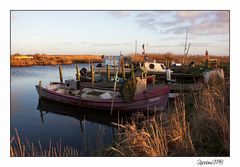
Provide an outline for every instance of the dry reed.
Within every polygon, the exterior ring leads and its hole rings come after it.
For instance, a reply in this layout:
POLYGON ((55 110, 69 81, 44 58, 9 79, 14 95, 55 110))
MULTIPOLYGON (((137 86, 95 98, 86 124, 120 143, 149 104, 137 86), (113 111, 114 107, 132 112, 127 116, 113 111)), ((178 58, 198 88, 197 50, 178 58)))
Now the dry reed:
POLYGON ((62 147, 61 141, 61 139, 59 143, 56 143, 56 146, 53 146, 51 141, 50 139, 49 148, 47 149, 43 149, 41 144, 39 140, 38 142, 38 146, 32 143, 30 144, 29 142, 22 140, 18 133, 18 131, 19 130, 15 129, 16 136, 12 137, 10 144, 10 156, 13 157, 70 157, 81 156, 81 155, 78 151, 78 150, 71 147, 66 146, 62 147))
POLYGON ((225 83, 225 81, 220 81, 220 79, 216 77, 207 85, 203 91, 194 94, 194 105, 195 109, 193 114, 192 114, 190 119, 191 121, 192 134, 193 142, 197 151, 199 156, 229 156, 230 138, 230 124, 229 126, 230 118, 230 108, 229 83, 225 83))
POLYGON ((154 117, 152 120, 146 119, 143 124, 139 129, 137 121, 134 121, 130 124, 124 125, 120 125, 121 131, 118 135, 121 140, 116 141, 116 145, 112 148, 113 155, 122 156, 229 156, 230 131, 229 124, 229 82, 227 85, 224 80, 219 81, 219 78, 215 78, 208 84, 202 84, 198 86, 202 88, 197 92, 190 92, 193 96, 192 100, 193 100, 194 107, 184 106, 190 104, 184 101, 185 98, 177 98, 175 101, 175 106, 169 116, 165 113, 164 118, 162 112, 160 117, 154 117))
POLYGON ((49 65, 66 64, 83 63, 87 63, 91 62, 95 63, 98 62, 102 62, 102 58, 101 55, 42 55, 37 54, 33 55, 16 55, 11 56, 11 61, 10 59, 11 66, 15 67, 22 66, 44 65, 49 65), (25 58, 28 57, 30 58, 25 58), (24 58, 21 58, 22 57, 24 58))

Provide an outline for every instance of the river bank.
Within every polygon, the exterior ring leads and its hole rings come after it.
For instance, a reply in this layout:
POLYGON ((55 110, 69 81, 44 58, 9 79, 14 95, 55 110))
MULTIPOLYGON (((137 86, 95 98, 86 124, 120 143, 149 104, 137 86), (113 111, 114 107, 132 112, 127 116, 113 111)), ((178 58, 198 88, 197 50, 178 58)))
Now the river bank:
POLYGON ((50 65, 65 64, 84 63, 90 63, 88 62, 95 63, 102 62, 102 55, 40 55, 36 54, 38 55, 12 55, 10 61, 11 67, 22 67, 26 66, 43 65, 50 65))

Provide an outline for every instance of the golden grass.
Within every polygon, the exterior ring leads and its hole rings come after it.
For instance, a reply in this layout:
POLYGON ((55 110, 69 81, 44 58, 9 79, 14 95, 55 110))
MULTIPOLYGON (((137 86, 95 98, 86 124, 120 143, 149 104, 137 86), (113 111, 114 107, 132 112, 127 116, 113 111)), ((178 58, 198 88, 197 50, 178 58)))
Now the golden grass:
POLYGON ((229 84, 227 84, 223 81, 219 82, 211 81, 210 85, 198 85, 204 87, 198 92, 193 94, 193 100, 194 107, 184 106, 188 103, 184 102, 184 98, 176 99, 174 108, 170 115, 162 113, 160 117, 154 117, 152 120, 146 119, 141 127, 136 126, 138 121, 133 121, 133 123, 125 125, 120 125, 122 131, 119 135, 120 140, 116 142, 116 144, 112 149, 113 155, 124 156, 229 156, 230 133, 229 124, 229 84))
POLYGON ((136 121, 134 121, 130 124, 120 126, 123 132, 119 134, 121 139, 120 142, 117 142, 115 147, 112 147, 113 154, 121 156, 196 156, 195 150, 193 146, 190 134, 189 124, 186 123, 185 116, 184 103, 180 102, 175 104, 177 108, 176 112, 172 113, 168 118, 164 118, 163 113, 161 113, 160 117, 154 117, 151 119, 146 119, 143 123, 140 128, 137 125, 136 121))
POLYGON ((219 78, 215 78, 215 80, 212 80, 208 86, 202 91, 194 95, 195 104, 194 102, 195 112, 191 115, 191 119, 192 136, 195 147, 200 156, 229 156, 230 138, 230 106, 229 83, 219 82, 219 78))
MULTIPOLYGON (((166 61, 171 62, 172 60, 178 63, 182 63, 183 59, 183 55, 176 55, 171 53, 157 54, 152 54, 150 53, 146 55, 149 57, 149 61, 157 60, 155 61, 160 62, 161 62, 165 63, 166 61)), ((205 63, 206 60, 204 55, 189 55, 186 60, 186 64, 188 64, 192 61, 193 61, 197 64, 200 64, 205 63)), ((217 59, 221 62, 219 63, 229 63, 230 61, 230 57, 228 56, 219 56, 209 55, 209 58, 216 59, 217 59)), ((144 61, 144 56, 140 54, 134 55, 133 53, 131 56, 131 61, 135 63, 142 62, 144 61)))
POLYGON ((65 64, 84 63, 94 62, 92 63, 101 62, 102 62, 102 58, 101 55, 40 55, 36 54, 38 55, 23 55, 11 56, 11 61, 10 59, 11 66, 15 67, 20 66, 24 66, 43 65, 50 65, 65 64), (34 58, 23 58, 27 56, 32 57, 34 58), (19 57, 23 56, 22 57, 22 58, 19 57))
POLYGON ((47 149, 43 149, 41 145, 40 141, 38 141, 38 147, 32 143, 31 144, 21 139, 21 138, 18 133, 17 129, 15 129, 16 136, 14 136, 11 140, 10 145, 11 143, 10 150, 10 156, 13 157, 69 157, 80 156, 79 151, 71 147, 66 146, 62 147, 61 141, 58 143, 56 143, 56 146, 53 146, 50 139, 49 148, 47 149))

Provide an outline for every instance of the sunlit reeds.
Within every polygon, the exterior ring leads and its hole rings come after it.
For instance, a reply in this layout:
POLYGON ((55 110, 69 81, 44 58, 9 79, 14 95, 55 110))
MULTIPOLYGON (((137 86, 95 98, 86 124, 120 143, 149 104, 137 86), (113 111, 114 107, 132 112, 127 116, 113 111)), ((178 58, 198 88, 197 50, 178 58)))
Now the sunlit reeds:
MULTIPOLYGON (((150 61, 156 60, 157 62, 161 62, 165 63, 167 60, 170 64, 172 60, 173 61, 178 63, 182 63, 183 57, 183 55, 178 55, 170 53, 156 54, 148 53, 150 54, 147 54, 149 62, 150 61)), ((191 63, 189 62, 194 61, 196 65, 197 64, 201 64, 205 63, 206 59, 204 55, 189 55, 186 60, 186 64, 191 63)), ((218 56, 210 55, 209 58, 216 59, 218 59, 220 63, 229 63, 230 61, 230 57, 228 56, 218 56)), ((138 54, 132 54, 131 57, 131 61, 135 63, 142 62, 144 61, 144 55, 138 54)))
POLYGON ((60 142, 53 145, 50 139, 49 146, 47 149, 42 148, 41 142, 39 141, 38 140, 38 145, 36 144, 30 143, 24 140, 19 136, 18 131, 19 130, 15 129, 16 136, 12 137, 10 144, 11 144, 10 149, 10 156, 15 157, 68 157, 81 156, 81 155, 78 151, 78 150, 68 146, 65 146, 63 147, 60 139, 60 142))
POLYGON ((38 55, 24 55, 11 56, 11 61, 10 59, 11 65, 12 66, 24 66, 43 65, 49 65, 66 64, 83 63, 87 63, 91 62, 95 63, 98 62, 102 62, 102 58, 101 55, 40 55, 36 54, 38 55), (25 58, 28 56, 30 58, 25 58))
POLYGON ((141 127, 137 126, 137 121, 134 121, 130 124, 120 126, 122 131, 118 134, 122 140, 117 141, 115 145, 112 149, 113 155, 124 156, 229 156, 230 142, 230 136, 229 117, 230 113, 229 102, 229 83, 227 83, 223 80, 219 81, 219 79, 215 78, 208 84, 202 84, 198 87, 204 87, 197 92, 190 93, 192 97, 192 102, 195 107, 184 106, 188 104, 184 101, 184 97, 176 99, 173 110, 171 109, 170 114, 162 113, 159 117, 155 117, 152 119, 146 119, 141 127))

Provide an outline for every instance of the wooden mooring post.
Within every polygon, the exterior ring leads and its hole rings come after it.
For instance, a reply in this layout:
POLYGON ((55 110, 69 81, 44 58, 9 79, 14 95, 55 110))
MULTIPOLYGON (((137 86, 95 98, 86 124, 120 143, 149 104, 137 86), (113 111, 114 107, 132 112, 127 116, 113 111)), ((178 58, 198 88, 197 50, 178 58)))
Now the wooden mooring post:
POLYGON ((78 65, 76 63, 76 68, 77 80, 80 80, 80 73, 78 65))
POLYGON ((116 56, 114 56, 114 74, 116 74, 116 56))
POLYGON ((92 88, 94 85, 94 66, 95 65, 91 64, 91 78, 92 88))
POLYGON ((107 68, 107 80, 110 81, 110 65, 108 63, 107 68))
POLYGON ((59 67, 59 70, 60 82, 63 83, 62 68, 61 64, 59 67))

